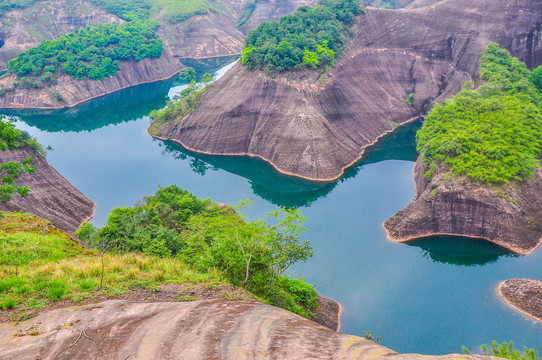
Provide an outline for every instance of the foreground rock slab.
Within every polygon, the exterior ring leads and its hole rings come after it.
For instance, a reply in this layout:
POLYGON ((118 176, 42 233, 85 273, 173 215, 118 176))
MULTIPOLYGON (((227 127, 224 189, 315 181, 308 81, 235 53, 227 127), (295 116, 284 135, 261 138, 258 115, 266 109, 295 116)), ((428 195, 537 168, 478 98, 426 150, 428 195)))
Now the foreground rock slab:
POLYGON ((445 171, 438 172, 429 183, 424 176, 426 171, 419 157, 414 171, 417 193, 414 201, 383 224, 390 240, 404 242, 421 238, 440 235, 462 236, 483 239, 491 242, 510 251, 520 254, 528 254, 536 250, 542 242, 542 170, 536 169, 533 180, 526 180, 520 184, 513 183, 499 187, 482 186, 468 180, 452 177, 448 180, 445 171))
POLYGON ((525 314, 530 317, 542 322, 542 280, 528 279, 522 278, 503 281, 498 286, 498 292, 504 301, 515 309, 525 314))
POLYGON ((164 302, 158 303, 132 303, 112 300, 92 305, 54 310, 18 324, 0 324, 0 358, 4 360, 47 359, 220 359, 379 359, 400 360, 492 359, 484 356, 455 355, 443 356, 426 356, 415 354, 398 354, 391 350, 359 337, 341 334, 281 309, 255 302, 216 300, 209 300, 179 303, 164 302))
POLYGON ((95 203, 90 200, 47 163, 43 157, 28 149, 16 149, 18 150, 0 152, 0 163, 12 161, 21 161, 28 156, 33 158, 33 165, 36 171, 33 175, 24 174, 15 181, 20 185, 32 187, 29 195, 23 198, 18 195, 12 197, 10 201, 4 204, 0 203, 0 210, 7 211, 22 211, 30 213, 50 221, 60 229, 71 234, 84 222, 91 218, 94 214, 95 203))

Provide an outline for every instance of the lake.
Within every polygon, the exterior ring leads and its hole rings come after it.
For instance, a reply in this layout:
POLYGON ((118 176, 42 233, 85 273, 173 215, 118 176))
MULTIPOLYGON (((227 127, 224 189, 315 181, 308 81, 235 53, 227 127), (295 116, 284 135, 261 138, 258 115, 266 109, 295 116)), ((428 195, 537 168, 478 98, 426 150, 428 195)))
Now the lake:
MULTIPOLYGON (((343 178, 331 184, 312 183, 280 175, 266 163, 252 158, 200 156, 175 145, 151 138, 146 131, 149 121, 147 113, 164 106, 167 98, 183 89, 174 80, 131 88, 87 103, 72 109, 48 112, 21 111, 4 113, 14 117, 18 128, 27 131, 45 146, 52 146, 47 159, 61 174, 97 204, 94 223, 100 227, 113 207, 131 205, 145 195, 154 193, 158 185, 176 184, 200 197, 231 205, 248 198, 254 203, 249 218, 258 218, 279 206, 299 207, 307 219, 303 239, 310 240, 315 256, 306 263, 296 264, 293 274, 315 284, 319 292, 337 300, 343 305, 342 332, 363 336, 365 330, 381 337, 384 345, 397 351, 430 354, 461 352, 461 344, 475 351, 483 343, 508 341, 542 350, 542 325, 508 307, 497 297, 496 286, 500 281, 517 277, 542 278, 542 249, 529 256, 513 256, 483 241, 457 238, 437 238, 406 244, 389 242, 381 223, 409 204, 415 194, 413 171, 416 156, 414 135, 420 123, 401 129, 379 142, 358 165, 348 170, 343 178)), ((199 75, 219 68, 222 75, 232 65, 223 66, 232 59, 213 59, 206 62, 190 62, 199 75)))

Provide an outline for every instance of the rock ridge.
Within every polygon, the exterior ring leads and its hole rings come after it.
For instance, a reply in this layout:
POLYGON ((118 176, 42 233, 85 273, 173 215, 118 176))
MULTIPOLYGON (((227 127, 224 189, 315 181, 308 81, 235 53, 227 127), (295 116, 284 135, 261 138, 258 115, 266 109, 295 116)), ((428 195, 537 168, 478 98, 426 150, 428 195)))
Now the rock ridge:
POLYGON ((443 0, 426 6, 422 0, 417 0, 404 9, 394 10, 367 8, 364 16, 359 16, 352 30, 353 34, 348 44, 348 49, 337 62, 336 67, 327 74, 303 71, 271 77, 257 71, 249 71, 238 65, 213 85, 202 97, 196 110, 184 118, 171 123, 158 134, 160 138, 175 141, 192 151, 215 155, 240 155, 257 156, 269 162, 283 173, 318 181, 331 181, 341 176, 343 171, 363 155, 363 150, 384 134, 422 114, 436 101, 440 102, 462 89, 464 83, 477 77, 480 54, 490 41, 498 41, 531 67, 542 63, 542 41, 539 36, 542 20, 542 4, 534 0, 504 1, 476 0, 443 0), (411 92, 414 96, 411 107, 406 101, 411 92))

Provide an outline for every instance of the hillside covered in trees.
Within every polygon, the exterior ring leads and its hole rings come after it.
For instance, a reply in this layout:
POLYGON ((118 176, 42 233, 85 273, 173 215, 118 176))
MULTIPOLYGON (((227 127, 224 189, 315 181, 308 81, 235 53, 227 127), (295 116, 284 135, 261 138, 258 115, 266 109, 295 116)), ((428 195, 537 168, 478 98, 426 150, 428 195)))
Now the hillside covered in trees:
POLYGON ((38 87, 55 84, 58 78, 63 72, 79 80, 86 78, 94 80, 102 80, 107 77, 114 76, 120 68, 118 62, 131 60, 139 61, 145 58, 159 58, 162 54, 162 41, 155 32, 159 24, 153 20, 144 22, 136 20, 131 22, 120 24, 101 24, 89 26, 54 40, 46 41, 34 48, 29 49, 10 61, 7 66, 9 71, 15 74, 21 79, 19 85, 26 87, 38 87))
POLYGON ((353 0, 321 0, 316 7, 302 6, 295 13, 281 18, 279 22, 271 21, 263 23, 248 33, 242 55, 242 64, 251 69, 274 71, 282 71, 307 67, 315 68, 320 67, 333 66, 335 62, 335 56, 341 54, 345 47, 347 26, 354 20, 355 16, 362 12, 357 1, 353 0))

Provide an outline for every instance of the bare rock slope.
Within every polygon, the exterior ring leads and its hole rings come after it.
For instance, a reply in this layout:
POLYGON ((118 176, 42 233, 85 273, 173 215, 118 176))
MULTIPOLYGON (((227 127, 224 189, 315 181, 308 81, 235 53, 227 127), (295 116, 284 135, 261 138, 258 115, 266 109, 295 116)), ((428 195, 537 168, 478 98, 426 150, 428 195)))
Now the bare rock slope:
POLYGON ((54 310, 17 324, 0 324, 0 358, 7 360, 46 359, 265 359, 379 359, 400 360, 492 359, 484 356, 454 355, 444 356, 426 356, 415 354, 398 354, 391 350, 359 337, 341 334, 281 309, 255 302, 215 300, 206 300, 184 303, 167 302, 149 303, 131 303, 124 301, 111 301, 74 308, 54 310))
POLYGON ((391 240, 402 242, 437 235, 463 236, 484 239, 515 253, 526 254, 533 252, 542 242, 542 171, 537 168, 533 180, 526 180, 520 184, 514 183, 503 186, 482 186, 466 179, 445 176, 445 170, 440 170, 429 182, 424 176, 425 170, 419 158, 415 168, 415 178, 417 194, 413 202, 384 223, 383 226, 391 240))
POLYGON ((94 214, 95 204, 77 189, 48 164, 44 158, 28 149, 20 149, 0 152, 0 163, 12 161, 21 161, 28 156, 33 158, 33 165, 36 171, 33 175, 24 174, 15 181, 19 184, 32 187, 29 195, 23 198, 16 195, 8 202, 0 205, 0 210, 7 211, 22 211, 34 214, 50 221, 60 229, 70 234, 77 230, 81 223, 91 218, 94 214))
POLYGON ((522 278, 503 281, 498 286, 498 292, 505 302, 517 310, 537 320, 542 322, 542 280, 528 279, 522 278))
POLYGON ((207 154, 256 156, 268 161, 282 172, 314 180, 330 181, 337 178, 363 155, 364 149, 386 133, 417 117, 435 101, 440 101, 458 92, 465 82, 476 77, 480 54, 490 41, 497 41, 530 66, 541 64, 542 58, 539 35, 542 19, 542 2, 535 0, 442 0, 426 6, 424 0, 417 0, 406 8, 398 10, 366 8, 366 14, 358 17, 347 49, 330 73, 320 75, 315 72, 296 72, 272 78, 260 72, 248 71, 238 65, 215 84, 203 96, 197 109, 185 118, 168 124, 159 134, 160 138, 179 142, 188 149, 207 154), (415 95, 412 107, 405 101, 411 92, 415 95))
MULTIPOLYGON (((182 65, 165 51, 161 58, 147 58, 138 62, 134 61, 119 62, 120 69, 116 76, 106 78, 102 81, 98 80, 77 80, 66 74, 59 78, 56 85, 39 89, 29 89, 17 88, 16 92, 11 92, 0 98, 0 108, 9 109, 55 109, 74 106, 86 101, 132 86, 168 79, 176 75, 181 69, 182 65), (56 96, 60 95, 60 99, 56 96)), ((0 80, 0 86, 11 87, 17 80, 16 75, 5 75, 0 80)))

